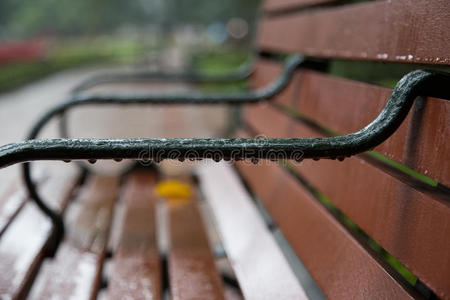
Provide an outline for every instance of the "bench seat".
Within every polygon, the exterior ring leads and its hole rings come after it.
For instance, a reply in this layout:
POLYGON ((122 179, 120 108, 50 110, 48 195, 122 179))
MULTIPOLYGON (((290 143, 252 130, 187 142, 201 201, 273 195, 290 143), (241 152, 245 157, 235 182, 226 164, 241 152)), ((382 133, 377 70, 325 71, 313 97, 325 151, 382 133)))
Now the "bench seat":
MULTIPOLYGON (((163 298, 190 299, 450 299, 450 103, 447 89, 434 81, 432 90, 423 91, 418 74, 427 80, 448 76, 438 72, 447 71, 450 64, 450 0, 337 1, 333 0, 266 0, 257 41, 260 55, 251 78, 253 104, 241 108, 235 137, 259 137, 262 145, 271 138, 314 137, 336 137, 361 130, 380 114, 388 98, 419 94, 406 118, 388 138, 369 151, 349 157, 340 153, 306 160, 258 161, 257 154, 248 161, 210 163, 198 162, 192 172, 180 179, 194 191, 189 197, 179 199, 159 197, 155 188, 166 175, 162 168, 135 168, 115 177, 91 173, 86 178, 62 171, 46 173, 35 179, 41 192, 57 212, 63 215, 68 229, 62 241, 56 245, 51 223, 26 196, 17 183, 0 196, 0 299, 159 299, 163 298), (281 60, 289 54, 303 63, 295 69, 287 86, 280 93, 264 94, 277 84, 261 90, 281 76, 281 60), (434 70, 423 76, 423 64, 434 70), (261 93, 271 101, 258 101, 261 93)), ((203 95, 195 93, 192 103, 203 102, 203 95)), ((109 152, 112 144, 96 141, 109 152)), ((82 144, 78 139, 69 143, 78 147, 82 144)), ((119 99, 122 104, 130 104, 130 99, 119 99)), ((85 141, 87 149, 97 142, 85 141)), ((177 113, 172 119, 179 125, 177 113)), ((165 147, 166 139, 157 142, 165 147)), ((179 94, 178 103, 185 101, 179 94)))
POLYGON ((6 270, 15 264, 17 274, 9 278, 2 277, 0 287, 2 298, 21 299, 27 295, 31 299, 63 298, 69 295, 74 299, 125 299, 157 299, 167 292, 175 299, 239 299, 243 296, 247 299, 306 299, 307 295, 254 202, 231 165, 224 164, 199 166, 196 173, 199 180, 199 194, 186 203, 163 201, 155 196, 154 187, 157 181, 155 172, 138 170, 120 178, 96 176, 89 177, 81 184, 71 176, 49 177, 41 186, 54 192, 43 192, 58 205, 67 206, 65 217, 69 230, 52 258, 45 251, 51 232, 50 223, 34 208, 32 203, 27 203, 16 215, 0 240, 0 268, 6 270), (215 264, 221 257, 216 257, 214 241, 210 239, 210 230, 203 224, 211 224, 205 219, 203 205, 208 205, 214 223, 232 270, 227 276, 236 277, 237 286, 231 286, 222 277, 223 271, 215 264), (166 232, 169 245, 165 250, 158 245, 158 234, 166 232), (34 238, 20 239, 19 230, 32 234, 34 238), (156 216, 158 210, 166 213, 166 223, 156 216), (5 256, 6 253, 16 253, 16 256, 5 256), (123 212, 118 211, 118 207, 123 207, 123 212), (113 236, 117 236, 116 241, 112 242, 113 236), (239 206, 239 215, 235 214, 239 206))

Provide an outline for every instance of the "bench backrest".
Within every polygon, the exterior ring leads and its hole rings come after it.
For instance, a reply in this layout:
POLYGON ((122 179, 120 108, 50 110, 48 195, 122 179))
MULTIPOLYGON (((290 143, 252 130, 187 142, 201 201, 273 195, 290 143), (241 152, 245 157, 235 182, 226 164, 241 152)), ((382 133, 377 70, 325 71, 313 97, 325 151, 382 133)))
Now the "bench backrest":
MULTIPOLYGON (((237 165, 252 190, 262 203, 326 296, 332 298, 408 298, 420 295, 450 298, 450 102, 435 98, 417 99, 408 117, 393 136, 370 152, 340 161, 326 160, 281 164, 273 162, 261 162, 257 165, 242 162, 237 165)), ((284 53, 294 52, 325 60, 329 71, 299 70, 286 90, 274 102, 250 106, 243 112, 244 128, 240 131, 240 136, 295 137, 314 137, 349 133, 361 129, 377 116, 392 91, 390 87, 408 71, 425 67, 449 70, 450 60, 450 0, 419 1, 407 0, 346 2, 325 0, 268 0, 265 5, 265 14, 260 29, 258 45, 261 49, 284 53)), ((273 62, 261 61, 253 78, 253 86, 260 87, 272 81, 281 70, 281 66, 273 62)))

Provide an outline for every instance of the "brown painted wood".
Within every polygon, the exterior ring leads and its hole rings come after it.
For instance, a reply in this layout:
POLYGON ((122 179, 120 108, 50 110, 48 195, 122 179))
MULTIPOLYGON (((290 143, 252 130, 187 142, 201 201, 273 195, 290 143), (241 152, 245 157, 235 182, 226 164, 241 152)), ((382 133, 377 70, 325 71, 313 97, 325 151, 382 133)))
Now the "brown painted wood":
POLYGON ((169 266, 169 276, 170 288, 172 299, 224 299, 224 294, 221 280, 218 273, 199 211, 197 205, 193 199, 186 203, 168 203, 168 209, 170 240, 170 249, 168 258, 169 266))
POLYGON ((24 206, 26 199, 25 190, 19 187, 19 182, 15 182, 0 198, 0 236, 2 235, 7 227, 20 210, 24 206))
MULTIPOLYGON (((292 94, 290 100, 283 99, 283 103, 295 109, 310 119, 337 132, 345 134, 357 131, 365 126, 375 119, 384 106, 392 90, 387 88, 335 77, 312 71, 302 70, 299 77, 294 79, 293 85, 298 85, 297 94, 292 94)), ((425 105, 418 103, 410 112, 407 118, 396 132, 386 141, 374 149, 389 158, 431 178, 445 185, 450 187, 450 144, 448 140, 450 133, 450 101, 433 98, 428 98, 425 105)), ((250 109, 247 113, 247 118, 256 117, 263 112, 250 109)), ((277 120, 274 125, 283 123, 279 115, 276 115, 277 120)), ((268 69, 260 69, 265 72, 272 72, 268 69)), ((276 132, 285 132, 278 129, 276 132)), ((257 79, 262 78, 261 74, 257 79)))
POLYGON ((264 11, 268 12, 287 11, 290 9, 304 8, 310 6, 325 4, 333 2, 340 2, 338 1, 345 2, 342 0, 266 0, 264 3, 264 11))
POLYGON ((162 286, 160 259, 157 247, 155 209, 156 200, 153 195, 153 189, 155 181, 155 174, 148 172, 135 172, 129 176, 121 196, 120 201, 124 203, 125 207, 125 213, 122 230, 119 238, 118 247, 113 257, 111 277, 110 276, 108 287, 107 299, 123 299, 127 298, 138 299, 160 299, 162 294, 161 290, 162 286))
POLYGON ((238 163, 239 169, 253 190, 262 202, 306 267, 327 298, 332 299, 407 299, 412 298, 411 294, 397 281, 393 277, 382 264, 361 246, 332 215, 293 178, 274 163, 265 162, 255 166, 248 163, 238 163))
MULTIPOLYGON (((266 87, 276 80, 280 75, 282 70, 282 66, 278 63, 273 61, 261 59, 256 65, 251 77, 251 84, 254 89, 262 88, 266 87)), ((298 86, 294 83, 298 81, 300 74, 294 74, 290 82, 282 92, 280 93, 273 99, 270 101, 275 101, 279 103, 286 104, 290 104, 293 96, 299 92, 297 90, 298 86)))
MULTIPOLYGON (((304 177, 321 191, 351 219, 376 241, 401 262, 438 294, 445 298, 450 292, 450 262, 450 239, 446 238, 450 235, 450 204, 446 201, 438 201, 430 196, 420 192, 399 181, 368 163, 359 157, 354 157, 341 162, 329 160, 313 161, 305 161, 296 168, 304 177)), ((252 119, 247 119, 258 133, 264 133, 270 136, 302 136, 307 137, 320 136, 320 133, 312 130, 301 123, 292 121, 292 127, 287 131, 277 132, 277 128, 268 124, 265 120, 279 118, 283 114, 272 108, 266 107, 254 108, 264 112, 259 119, 257 112, 251 113, 252 119)))
MULTIPOLYGON (((4 274, 0 278, 0 298, 9 299, 23 299, 27 293, 34 278, 45 255, 45 249, 49 242, 52 230, 51 222, 47 219, 33 203, 27 202, 23 207, 8 227, 0 240, 0 274, 4 274)), ((75 178, 69 175, 59 174, 59 176, 53 176, 41 185, 40 191, 54 208, 61 212, 68 201, 76 182, 75 178)))
POLYGON ((221 237, 229 260, 237 277, 241 291, 246 299, 307 299, 305 292, 295 276, 274 238, 265 223, 237 174, 228 163, 213 163, 207 165, 203 164, 198 169, 199 181, 205 200, 209 203, 216 220, 217 228, 221 237))
MULTIPOLYGON (((11 186, 9 186, 0 198, 0 237, 24 205, 27 199, 26 195, 26 191, 21 184, 20 180, 16 180, 11 186)), ((40 185, 44 183, 47 178, 42 174, 37 178, 35 180, 36 184, 40 185)))
MULTIPOLYGON (((299 94, 294 105, 296 109, 315 121, 342 134, 353 132, 362 128, 375 119, 384 106, 392 90, 390 89, 329 76, 315 72, 304 71, 301 76, 299 94)), ((445 185, 450 186, 450 144, 448 140, 450 133, 450 101, 433 98, 428 98, 425 105, 419 103, 412 109, 400 128, 385 142, 374 150, 445 185)))
POLYGON ((448 15, 450 8, 450 2, 446 0, 415 1, 407 0, 398 0, 394 1, 379 1, 349 5, 342 7, 311 11, 273 18, 265 18, 260 28, 259 46, 264 49, 287 52, 298 52, 311 56, 331 58, 356 59, 398 62, 407 62, 431 64, 450 64, 450 19, 448 15))
POLYGON ((104 258, 114 204, 118 189, 118 178, 112 177, 96 177, 91 178, 83 187, 75 202, 71 206, 68 213, 68 234, 60 246, 54 259, 48 261, 43 269, 39 274, 31 292, 30 299, 43 299, 64 298, 69 295, 74 299, 95 299, 100 284, 101 270, 104 258))

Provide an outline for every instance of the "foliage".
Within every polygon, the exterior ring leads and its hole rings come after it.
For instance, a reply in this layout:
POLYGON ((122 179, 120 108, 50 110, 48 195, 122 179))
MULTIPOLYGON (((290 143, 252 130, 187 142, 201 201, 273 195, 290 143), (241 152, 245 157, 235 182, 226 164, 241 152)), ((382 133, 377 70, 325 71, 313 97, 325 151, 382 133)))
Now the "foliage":
MULTIPOLYGON (((199 51, 194 54, 191 59, 191 64, 190 68, 202 74, 215 76, 214 75, 230 74, 237 71, 241 67, 245 65, 250 60, 249 56, 249 52, 247 48, 240 49, 236 49, 232 47, 223 47, 220 49, 215 48, 209 51, 199 51)), ((247 88, 246 80, 241 80, 241 81, 225 83, 204 83, 197 85, 201 90, 207 92, 215 92, 219 91, 224 92, 234 92, 243 90, 247 88)))
POLYGON ((218 20, 227 19, 231 16, 239 16, 253 21, 256 16, 255 7, 261 0, 231 0, 227 1, 209 0, 184 1, 180 0, 142 0, 134 1, 112 0, 31 0, 0 0, 0 38, 7 38, 18 37, 23 38, 43 34, 71 35, 104 33, 116 29, 125 24, 139 26, 150 24, 165 24, 169 27, 177 23, 189 22, 198 23, 207 23, 218 20))

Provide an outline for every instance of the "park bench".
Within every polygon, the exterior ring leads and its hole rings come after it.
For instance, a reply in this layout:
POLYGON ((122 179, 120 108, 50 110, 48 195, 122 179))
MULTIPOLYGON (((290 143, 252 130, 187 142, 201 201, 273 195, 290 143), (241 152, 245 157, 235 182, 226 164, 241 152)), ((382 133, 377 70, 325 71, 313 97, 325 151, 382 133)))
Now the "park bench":
POLYGON ((241 94, 127 95, 74 95, 70 102, 64 103, 45 115, 32 130, 29 138, 36 139, 42 126, 53 117, 62 115, 71 107, 87 104, 161 104, 206 103, 249 104, 242 107, 240 125, 231 140, 70 140, 34 140, 0 147, 0 167, 23 161, 27 190, 18 183, 0 197, 0 298, 5 299, 66 299, 157 299, 168 293, 175 299, 220 299, 224 298, 273 299, 333 298, 348 299, 450 298, 450 101, 450 75, 441 71, 450 64, 450 2, 443 0, 422 1, 402 0, 383 1, 267 0, 258 38, 260 55, 250 79, 254 92, 241 94), (110 159, 136 158, 146 164, 114 177, 85 172, 79 175, 63 164, 30 178, 30 160, 110 159), (156 162, 164 158, 187 159, 213 158, 197 164, 195 173, 181 180, 195 189, 184 201, 169 198, 163 203, 154 188, 161 180, 156 162), (398 70, 412 70, 397 82, 394 89, 373 84, 372 70, 388 77, 398 70), (362 72, 344 75, 332 73, 338 63, 346 71, 365 65, 362 72), (217 266, 219 260, 229 261, 231 268, 217 266), (162 236, 167 238, 169 247, 159 245, 162 236), (415 71, 426 65, 434 71, 415 71), (320 139, 283 139, 313 136, 320 139), (219 233, 211 235, 211 227, 219 233))

